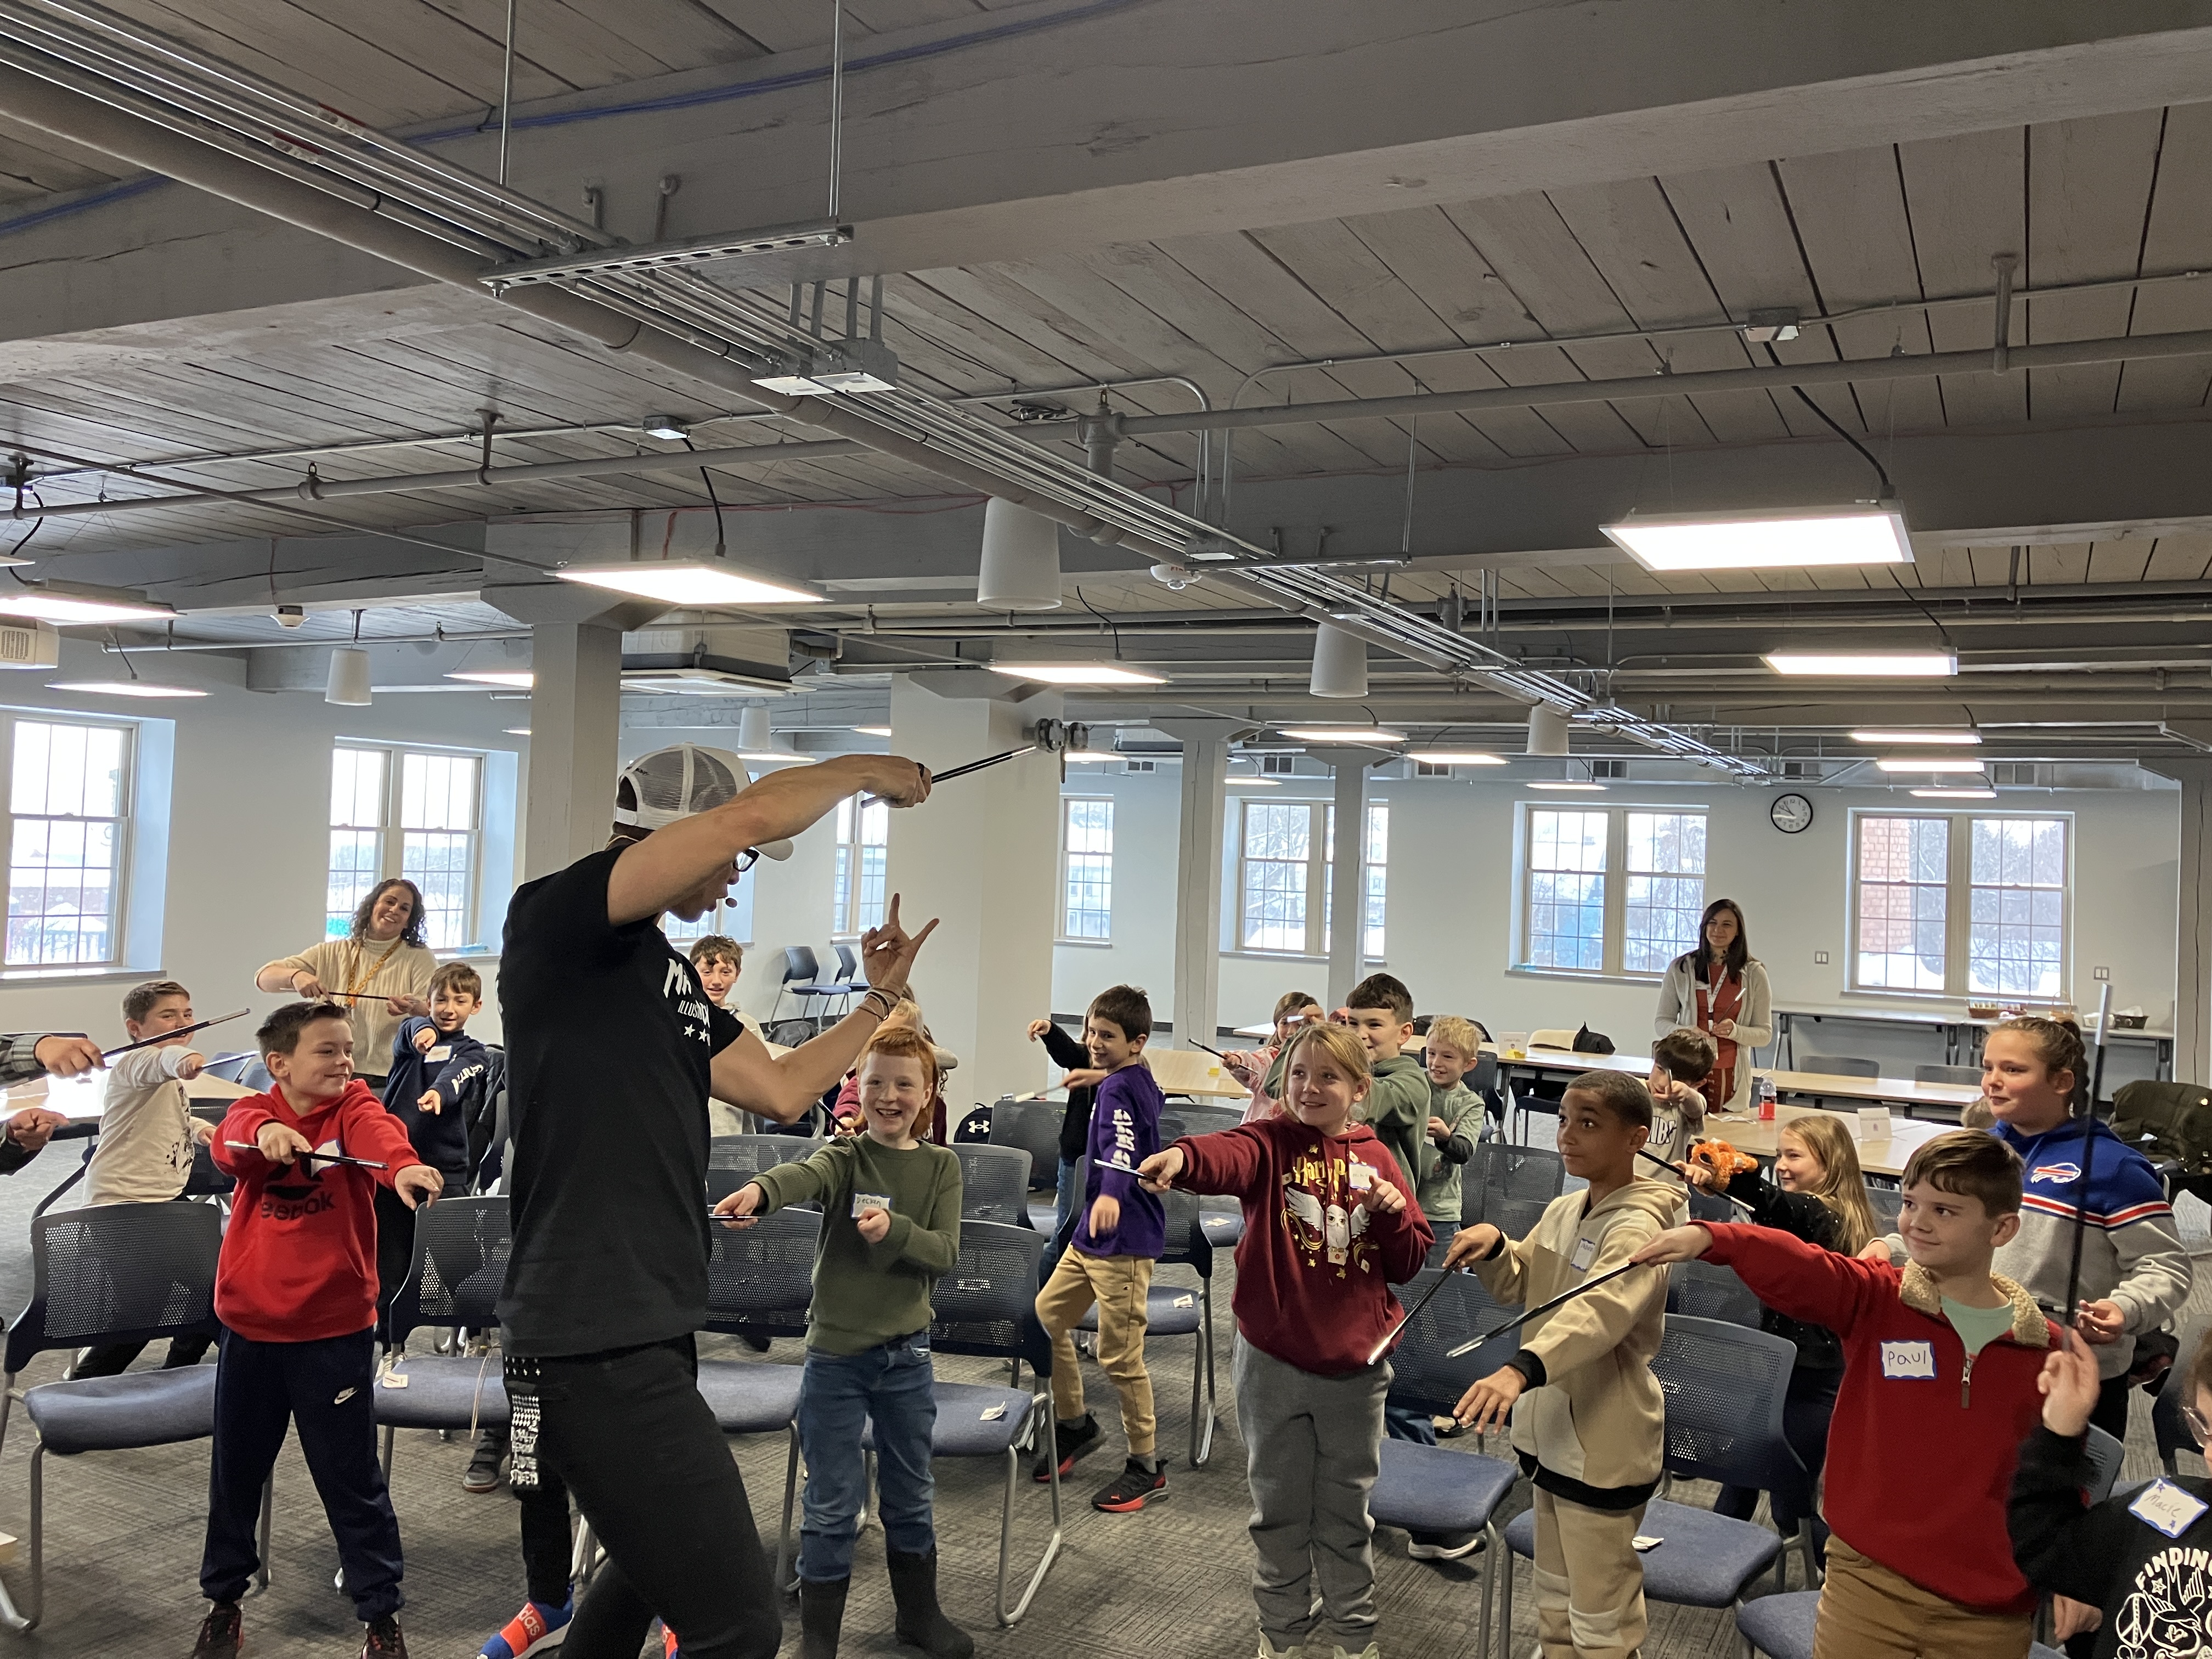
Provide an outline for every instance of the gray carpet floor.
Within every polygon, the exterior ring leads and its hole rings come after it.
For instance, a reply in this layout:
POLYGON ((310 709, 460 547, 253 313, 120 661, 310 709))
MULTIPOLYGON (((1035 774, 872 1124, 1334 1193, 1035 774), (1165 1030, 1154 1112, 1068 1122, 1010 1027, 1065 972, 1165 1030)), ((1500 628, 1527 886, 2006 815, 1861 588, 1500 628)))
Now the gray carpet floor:
MULTIPOLYGON (((1152 1344, 1162 1449, 1174 1455, 1170 1498, 1133 1516, 1098 1513, 1087 1500, 1120 1467, 1117 1428, 1068 1483, 1063 1553, 1023 1624, 1000 1631, 991 1614, 1001 1488, 1000 1464, 939 1463, 937 1511, 945 1606, 993 1659, 1118 1659, 1130 1654, 1249 1656, 1255 1648, 1244 1462, 1228 1377, 1228 1272, 1216 1279, 1220 1334, 1219 1424, 1209 1466, 1191 1470, 1187 1460, 1193 1342, 1152 1344)), ((205 1444, 49 1462, 46 1486, 47 1612, 37 1632, 0 1637, 6 1651, 66 1656, 188 1650, 204 1607, 197 1593, 208 1452, 205 1444)), ((520 1606, 522 1590, 515 1504, 504 1493, 471 1497, 459 1488, 468 1448, 422 1431, 400 1435, 392 1484, 407 1558, 405 1632, 416 1656, 465 1659, 520 1606)), ((332 1580, 334 1550, 294 1442, 279 1464, 271 1588, 246 1605, 247 1650, 258 1659, 332 1658, 357 1650, 360 1630, 332 1580)), ((1440 1565, 1409 1559, 1403 1534, 1383 1528, 1376 1545, 1384 1653, 1473 1656, 1477 1651, 1483 1557, 1440 1565)), ((0 1308, 19 1309, 28 1297, 27 1218, 33 1204, 67 1173, 76 1154, 57 1147, 0 1187, 0 1308)), ((892 1613, 878 1528, 863 1534, 845 1630, 848 1655, 890 1654, 892 1613)), ((1729 1614, 1653 1605, 1650 1659, 1685 1659, 1736 1652, 1729 1614)), ((780 1504, 786 1453, 781 1436, 733 1442, 764 1534, 772 1535, 780 1504)), ((0 1528, 27 1538, 29 1432, 19 1412, 0 1454, 0 1528)), ((1018 1580, 1036 1561, 1049 1525, 1047 1492, 1024 1480, 1015 1496, 1014 1563, 1018 1580)), ((2146 1400, 2136 1400, 2126 1477, 2155 1472, 2146 1400)), ((1526 1563, 1519 1564, 1512 1654, 1528 1656, 1534 1643, 1526 1563)), ((1003 1380, 1003 1366, 943 1356, 939 1373, 953 1380, 1003 1380)), ((1085 1379, 1103 1421, 1115 1422, 1111 1386, 1086 1362, 1085 1379)), ((31 1385, 59 1376, 64 1356, 42 1358, 21 1381, 31 1385)), ((761 1363, 798 1364, 799 1344, 781 1341, 761 1363)), ((2191 1316, 2212 1315, 2212 1289, 2201 1276, 2191 1316)), ((1689 1483, 1674 1492, 1680 1501, 1710 1503, 1711 1491, 1689 1483)), ((19 1592, 28 1578, 26 1558, 3 1575, 19 1592)), ((796 1651, 796 1608, 787 1603, 787 1651, 796 1651)), ((754 1357, 709 1337, 704 1346, 732 1358, 754 1357)), ((2189 1224, 2204 1250, 2201 1211, 2189 1224)), ((1455 1455, 1483 1455, 1460 1440, 1455 1455)))

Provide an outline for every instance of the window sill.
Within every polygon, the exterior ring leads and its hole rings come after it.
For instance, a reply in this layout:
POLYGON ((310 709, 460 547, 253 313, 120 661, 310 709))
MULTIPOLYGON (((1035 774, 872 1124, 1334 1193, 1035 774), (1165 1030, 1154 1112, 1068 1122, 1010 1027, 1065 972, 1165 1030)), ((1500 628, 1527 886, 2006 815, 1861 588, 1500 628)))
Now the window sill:
POLYGON ((1070 938, 1055 939, 1055 945, 1109 950, 1115 946, 1112 939, 1070 938))
MULTIPOLYGON (((1247 949, 1223 950, 1218 954, 1224 957, 1261 961, 1310 963, 1325 965, 1331 960, 1328 956, 1292 951, 1276 951, 1247 949)), ((1378 968, 1387 966, 1387 957, 1367 957, 1361 959, 1363 966, 1378 968)))
POLYGON ((63 965, 0 970, 0 986, 28 986, 47 984, 88 984, 134 983, 167 977, 160 968, 140 969, 110 966, 74 968, 63 965))
POLYGON ((1657 987, 1663 982, 1664 975, 1611 975, 1597 972, 1542 968, 1527 964, 1512 964, 1505 970, 1509 977, 1522 977, 1614 986, 1657 987))

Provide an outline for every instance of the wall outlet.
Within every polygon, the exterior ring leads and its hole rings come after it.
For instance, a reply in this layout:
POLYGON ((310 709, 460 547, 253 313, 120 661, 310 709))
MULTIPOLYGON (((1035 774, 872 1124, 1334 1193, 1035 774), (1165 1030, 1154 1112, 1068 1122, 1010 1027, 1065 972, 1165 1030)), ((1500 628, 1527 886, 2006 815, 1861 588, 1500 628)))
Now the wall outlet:
POLYGON ((2111 978, 2111 971, 2108 968, 2100 966, 2094 969, 2093 973, 2094 980, 2100 981, 2109 981, 2111 978))
POLYGON ((1829 962, 1829 953, 1825 951, 1816 951, 1814 954, 1814 960, 1816 965, 1826 965, 1829 962))

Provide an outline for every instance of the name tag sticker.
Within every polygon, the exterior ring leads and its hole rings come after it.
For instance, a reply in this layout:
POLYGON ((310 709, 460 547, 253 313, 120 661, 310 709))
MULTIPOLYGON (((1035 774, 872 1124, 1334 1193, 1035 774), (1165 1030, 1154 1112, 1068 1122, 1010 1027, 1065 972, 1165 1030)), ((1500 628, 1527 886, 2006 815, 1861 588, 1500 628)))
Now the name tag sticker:
POLYGON ((2130 1506, 2130 1513, 2172 1539, 2180 1539, 2208 1510, 2207 1504, 2170 1480, 2160 1478, 2143 1490, 2130 1506))
POLYGON ((1353 1159, 1348 1165, 1350 1188, 1355 1191, 1366 1191, 1371 1188, 1376 1172, 1373 1167, 1353 1159))
POLYGON ((1570 1258, 1572 1267, 1578 1272, 1586 1272, 1594 1260, 1599 1248, 1597 1239, 1584 1237, 1578 1239, 1570 1258))
POLYGON ((1881 1345, 1881 1366, 1884 1377, 1894 1380, 1935 1379, 1937 1375, 1931 1342, 1925 1340, 1884 1341, 1881 1345))
POLYGON ((443 1063, 451 1060, 453 1050, 450 1044, 435 1045, 426 1052, 425 1060, 433 1063, 443 1063))
POLYGON ((888 1212, 893 1208, 889 1196, 857 1192, 853 1194, 850 1212, 851 1218, 857 1219, 868 1209, 881 1209, 888 1212))

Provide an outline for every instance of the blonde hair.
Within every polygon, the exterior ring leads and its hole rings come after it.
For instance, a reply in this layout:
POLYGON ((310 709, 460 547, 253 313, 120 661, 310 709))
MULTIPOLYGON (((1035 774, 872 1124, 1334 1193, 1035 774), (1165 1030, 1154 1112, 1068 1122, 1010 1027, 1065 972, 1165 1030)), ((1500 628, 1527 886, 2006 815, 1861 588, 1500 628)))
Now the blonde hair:
POLYGON ((1480 1057, 1480 1036, 1474 1023, 1460 1016, 1438 1016, 1432 1023, 1427 1035, 1427 1042, 1431 1044, 1441 1042, 1473 1060, 1480 1057))
MULTIPOLYGON (((1324 1024, 1304 1027, 1290 1040, 1284 1051, 1282 1060, 1285 1091, 1290 1070, 1300 1049, 1309 1046, 1320 1047, 1325 1058, 1342 1068, 1357 1083, 1370 1082, 1371 1076, 1365 1044, 1350 1027, 1324 1024)), ((1354 1101, 1350 1116, 1352 1121, 1364 1121, 1364 1102, 1354 1101)))
POLYGON ((1837 1224, 1838 1253, 1855 1255, 1880 1233, 1866 1197, 1864 1177, 1853 1140, 1840 1115, 1817 1113, 1791 1119, 1780 1126, 1780 1133, 1797 1139, 1821 1164, 1824 1174, 1812 1192, 1829 1210, 1837 1224))

